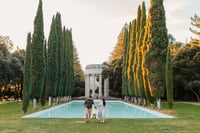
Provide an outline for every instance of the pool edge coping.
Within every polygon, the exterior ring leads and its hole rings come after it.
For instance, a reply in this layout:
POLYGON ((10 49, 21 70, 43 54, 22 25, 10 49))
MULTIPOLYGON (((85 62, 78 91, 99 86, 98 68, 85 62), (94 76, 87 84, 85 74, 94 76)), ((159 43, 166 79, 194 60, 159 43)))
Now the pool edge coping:
MULTIPOLYGON (((134 106, 136 108, 140 109, 144 111, 146 111, 160 117, 159 117, 155 119, 162 118, 177 118, 174 116, 169 115, 159 112, 143 107, 138 106, 134 104, 129 103, 121 100, 108 100, 106 101, 119 102, 126 104, 130 106, 134 106)), ((54 110, 58 108, 66 105, 71 103, 73 101, 80 102, 85 100, 73 100, 69 101, 69 102, 58 105, 42 110, 40 110, 40 111, 25 115, 21 117, 22 119, 27 118, 42 118, 44 117, 30 117, 35 115, 38 116, 40 114, 42 113, 40 112, 44 113, 49 111, 54 110)), ((51 117, 50 119, 52 118, 57 119, 55 118, 61 119, 58 117, 51 117)), ((138 119, 150 119, 148 118, 135 118, 138 119)), ((106 118, 109 119, 116 119, 114 118, 106 118)), ((100 101, 98 100, 93 100, 96 101, 100 101)), ((136 119, 134 118, 129 118, 132 119, 136 119)), ((123 118, 126 119, 128 118, 123 118)), ((156 118, 151 118, 154 119, 156 118)), ((77 118, 79 118, 78 116, 77 118)), ((121 119, 120 117, 119 119, 121 119)))

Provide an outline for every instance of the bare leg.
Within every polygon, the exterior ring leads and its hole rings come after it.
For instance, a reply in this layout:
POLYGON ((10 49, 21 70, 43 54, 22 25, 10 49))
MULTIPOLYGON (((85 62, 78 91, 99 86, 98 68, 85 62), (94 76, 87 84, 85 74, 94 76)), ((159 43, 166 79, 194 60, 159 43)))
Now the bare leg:
POLYGON ((88 109, 89 117, 88 119, 90 122, 91 118, 91 113, 92 109, 88 109))
POLYGON ((85 108, 86 120, 87 122, 88 120, 88 110, 89 109, 85 108))

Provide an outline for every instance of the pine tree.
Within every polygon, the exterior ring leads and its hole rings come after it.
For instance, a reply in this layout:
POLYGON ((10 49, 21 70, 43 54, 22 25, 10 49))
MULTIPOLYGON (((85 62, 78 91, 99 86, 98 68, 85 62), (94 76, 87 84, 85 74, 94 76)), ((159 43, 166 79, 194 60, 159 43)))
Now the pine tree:
POLYGON ((51 100, 52 100, 51 98, 55 96, 56 96, 56 92, 58 77, 58 51, 57 36, 55 20, 54 16, 53 15, 51 26, 51 28, 48 40, 48 45, 47 62, 47 72, 48 76, 47 85, 47 93, 49 97, 49 107, 51 104, 51 100))
POLYGON ((170 48, 168 48, 166 63, 166 76, 165 74, 166 78, 166 83, 167 97, 169 109, 172 109, 173 107, 173 68, 172 64, 171 55, 170 48))
POLYGON ((23 90, 23 112, 26 113, 27 111, 27 109, 29 105, 30 94, 32 82, 32 68, 31 70, 32 64, 31 65, 32 61, 31 46, 31 33, 28 33, 27 40, 26 53, 25 57, 24 72, 23 90))
POLYGON ((62 28, 61 15, 62 14, 58 13, 57 12, 55 20, 57 34, 58 54, 58 79, 56 96, 60 96, 62 95, 63 81, 63 45, 62 32, 62 28))
MULTIPOLYGON (((194 17, 189 18, 191 19, 191 23, 193 27, 194 26, 197 30, 197 27, 199 30, 200 26, 200 17, 196 14, 195 13, 194 17)), ((192 38, 190 44, 193 46, 197 46, 195 45, 200 46, 200 40, 198 39, 196 39, 192 38)), ((194 30, 191 28, 190 27, 190 31, 199 37, 200 35, 200 31, 194 30)))
POLYGON ((41 88, 43 87, 44 71, 44 66, 43 51, 44 39, 43 22, 43 17, 42 4, 42 0, 40 0, 36 16, 34 22, 34 30, 32 40, 32 76, 32 84, 31 95, 33 99, 34 102, 33 107, 34 111, 37 108, 36 103, 37 103, 36 99, 38 99, 41 95, 41 88))
POLYGON ((165 70, 166 56, 168 44, 168 40, 166 24, 165 16, 165 12, 163 4, 163 0, 151 0, 151 4, 150 6, 148 19, 149 23, 148 26, 150 26, 148 32, 150 32, 146 42, 149 46, 148 45, 149 49, 146 54, 145 59, 145 66, 146 66, 148 70, 148 74, 149 86, 151 89, 151 95, 157 98, 158 106, 159 109, 161 109, 161 98, 164 94, 165 84, 165 70))

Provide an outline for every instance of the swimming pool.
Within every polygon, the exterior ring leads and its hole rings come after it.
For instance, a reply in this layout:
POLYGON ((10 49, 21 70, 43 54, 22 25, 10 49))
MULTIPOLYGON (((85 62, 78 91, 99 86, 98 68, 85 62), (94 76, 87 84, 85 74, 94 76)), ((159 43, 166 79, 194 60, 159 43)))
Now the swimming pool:
MULTIPOLYGON (((167 115, 154 111, 150 110, 140 107, 121 101, 111 101, 107 100, 106 103, 107 109, 106 118, 174 118, 174 117, 167 115)), ((73 101, 44 110, 39 112, 24 116, 21 118, 85 118, 84 101, 82 100, 73 100, 73 101)), ((97 105, 98 105, 100 101, 98 100, 94 100, 96 106, 97 105)))

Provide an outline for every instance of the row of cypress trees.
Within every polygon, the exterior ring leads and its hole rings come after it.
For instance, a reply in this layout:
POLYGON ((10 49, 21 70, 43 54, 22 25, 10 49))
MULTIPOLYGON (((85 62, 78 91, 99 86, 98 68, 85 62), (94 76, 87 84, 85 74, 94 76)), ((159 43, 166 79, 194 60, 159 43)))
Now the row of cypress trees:
POLYGON ((51 105, 52 97, 57 98, 57 104, 59 101, 60 97, 66 96, 70 96, 73 94, 74 86, 74 82, 73 51, 72 30, 64 27, 62 29, 61 14, 57 13, 52 19, 51 27, 48 39, 48 43, 44 38, 43 21, 42 0, 39 0, 39 4, 36 16, 34 22, 34 32, 31 38, 31 33, 28 33, 27 40, 26 54, 25 61, 24 75, 24 79, 23 86, 24 84, 23 97, 23 109, 24 113, 26 112, 28 107, 30 98, 34 99, 33 100, 33 109, 36 109, 39 98, 43 107, 45 104, 45 98, 49 96, 49 106, 51 105))
POLYGON ((131 96, 135 102, 141 104, 142 100, 146 106, 146 100, 153 104, 155 98, 157 100, 157 104, 159 109, 161 109, 161 99, 164 95, 165 89, 167 86, 167 94, 172 106, 173 99, 173 95, 172 90, 173 86, 172 79, 172 70, 171 57, 169 53, 167 57, 168 41, 167 29, 166 27, 165 12, 163 4, 163 0, 150 0, 150 8, 148 14, 148 19, 146 15, 146 9, 144 1, 141 6, 138 7, 137 18, 130 22, 129 26, 126 26, 126 30, 124 36, 124 54, 123 61, 122 84, 122 96, 131 96), (166 62, 166 56, 167 58, 167 65, 166 62))

